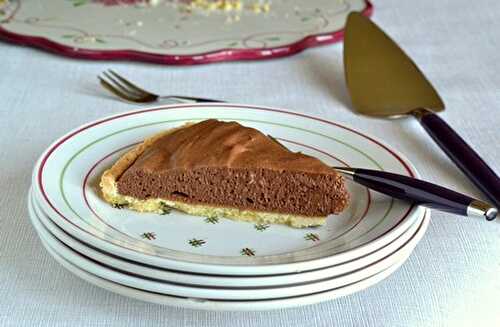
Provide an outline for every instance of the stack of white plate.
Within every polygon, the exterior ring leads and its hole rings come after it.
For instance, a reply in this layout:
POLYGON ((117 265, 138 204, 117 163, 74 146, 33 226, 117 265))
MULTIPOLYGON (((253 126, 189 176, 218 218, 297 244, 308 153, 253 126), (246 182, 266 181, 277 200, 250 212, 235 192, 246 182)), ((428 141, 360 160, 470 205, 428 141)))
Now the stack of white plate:
POLYGON ((47 251, 64 267, 89 282, 114 292, 146 301, 190 308, 216 310, 267 310, 316 303, 359 291, 380 281, 392 273, 407 259, 427 228, 430 216, 424 209, 381 195, 349 182, 348 186, 352 199, 350 206, 342 215, 329 217, 325 226, 305 229, 295 229, 287 226, 244 223, 221 218, 196 217, 176 212, 164 216, 140 213, 112 207, 101 199, 99 188, 100 175, 121 155, 146 137, 187 122, 212 118, 237 121, 273 136, 290 149, 312 155, 331 165, 343 165, 384 170, 411 176, 418 175, 408 160, 382 142, 345 126, 322 119, 282 110, 244 105, 212 104, 208 105, 180 105, 152 108, 109 117, 78 128, 55 142, 47 149, 35 166, 29 202, 30 218, 47 251))

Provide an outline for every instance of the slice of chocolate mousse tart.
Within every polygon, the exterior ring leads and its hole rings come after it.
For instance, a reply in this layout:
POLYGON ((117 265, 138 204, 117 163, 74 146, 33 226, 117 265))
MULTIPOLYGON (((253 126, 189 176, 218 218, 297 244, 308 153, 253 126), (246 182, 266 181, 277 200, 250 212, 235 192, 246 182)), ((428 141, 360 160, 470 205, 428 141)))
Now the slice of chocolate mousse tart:
POLYGON ((173 208, 193 215, 209 217, 225 217, 236 220, 261 223, 287 224, 294 227, 305 227, 322 225, 329 214, 339 214, 348 206, 349 197, 343 179, 336 171, 314 157, 290 151, 275 140, 252 128, 245 127, 235 122, 225 122, 212 119, 193 124, 189 124, 154 135, 128 152, 103 174, 100 183, 104 199, 115 207, 123 207, 142 212, 166 213, 173 208))

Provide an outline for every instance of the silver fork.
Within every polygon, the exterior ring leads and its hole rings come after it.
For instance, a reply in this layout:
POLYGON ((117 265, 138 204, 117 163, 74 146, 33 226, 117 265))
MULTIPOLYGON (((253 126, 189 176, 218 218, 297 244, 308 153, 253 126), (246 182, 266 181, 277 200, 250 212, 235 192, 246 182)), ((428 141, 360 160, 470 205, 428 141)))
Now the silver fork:
POLYGON ((136 103, 151 103, 163 100, 172 100, 180 102, 194 103, 203 102, 223 102, 225 101, 210 99, 193 97, 172 95, 166 96, 161 96, 143 89, 118 74, 110 69, 103 72, 98 78, 103 87, 110 92, 125 101, 136 103))

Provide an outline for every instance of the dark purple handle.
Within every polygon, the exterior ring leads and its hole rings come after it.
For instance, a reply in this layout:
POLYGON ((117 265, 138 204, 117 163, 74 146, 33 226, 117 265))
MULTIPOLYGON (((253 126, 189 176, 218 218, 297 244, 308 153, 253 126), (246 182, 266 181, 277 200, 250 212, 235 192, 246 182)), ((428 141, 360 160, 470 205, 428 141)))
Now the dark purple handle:
POLYGON ((400 199, 408 201, 431 208, 466 216, 468 207, 475 199, 437 185, 421 180, 401 175, 381 171, 362 169, 355 169, 355 173, 353 176, 354 181, 376 191, 400 199))
POLYGON ((420 118, 421 124, 432 138, 449 157, 464 173, 491 201, 494 206, 500 208, 500 179, 495 173, 480 157, 449 125, 436 114, 426 111, 420 118))

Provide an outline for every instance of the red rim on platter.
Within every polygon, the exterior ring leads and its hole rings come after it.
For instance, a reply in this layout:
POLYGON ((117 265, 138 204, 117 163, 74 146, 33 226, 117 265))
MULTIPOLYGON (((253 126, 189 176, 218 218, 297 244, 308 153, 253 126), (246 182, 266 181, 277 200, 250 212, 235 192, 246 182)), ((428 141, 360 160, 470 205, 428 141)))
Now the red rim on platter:
MULTIPOLYGON (((160 44, 151 45, 130 34, 136 30, 132 30, 126 35, 112 35, 89 32, 73 26, 66 26, 61 23, 53 22, 56 18, 29 16, 18 17, 22 11, 27 2, 22 0, 7 0, 0 3, 0 40, 37 48, 68 57, 93 60, 127 60, 147 62, 170 65, 187 65, 202 64, 225 61, 254 60, 261 60, 289 56, 300 52, 308 48, 337 42, 343 40, 343 29, 338 27, 331 30, 323 30, 318 27, 309 33, 301 31, 304 36, 289 42, 278 41, 274 33, 289 34, 298 33, 290 31, 284 31, 268 33, 258 33, 250 36, 246 36, 240 40, 220 39, 214 49, 183 54, 178 51, 182 45, 184 49, 193 48, 195 44, 184 44, 176 40, 166 39, 160 44), (125 39, 135 42, 136 46, 125 46, 111 47, 108 43, 120 39, 125 39), (57 37, 44 35, 41 31, 45 29, 53 33, 59 33, 57 37), (276 42, 281 44, 272 44, 276 42)), ((95 5, 99 3, 107 9, 111 3, 123 4, 130 7, 132 3, 142 1, 119 1, 84 0, 80 1, 64 1, 72 4, 80 11, 86 4, 95 5)), ((363 9, 355 8, 367 16, 371 16, 373 12, 373 5, 367 0, 360 0, 364 5, 363 9)), ((349 8, 350 0, 345 0, 341 2, 347 6, 342 14, 331 14, 338 19, 344 19, 348 12, 354 10, 349 8)), ((299 17, 301 21, 327 19, 317 12, 310 16, 299 17)), ((119 19, 121 25, 130 24, 119 19)), ((137 21, 133 24, 142 23, 141 21, 137 21)))

